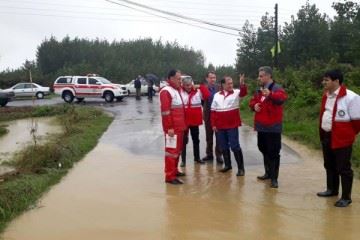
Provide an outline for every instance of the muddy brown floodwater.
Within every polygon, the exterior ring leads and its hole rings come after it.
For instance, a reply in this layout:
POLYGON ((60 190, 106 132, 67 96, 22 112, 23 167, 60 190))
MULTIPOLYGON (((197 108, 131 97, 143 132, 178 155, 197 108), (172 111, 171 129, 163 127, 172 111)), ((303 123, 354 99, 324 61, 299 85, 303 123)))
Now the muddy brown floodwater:
MULTIPOLYGON (((10 159, 14 153, 24 148, 28 143, 32 141, 32 137, 30 132, 32 125, 32 119, 22 119, 1 123, 6 126, 9 132, 5 135, 0 138, 0 164, 5 161, 10 159)), ((56 119, 53 117, 47 118, 34 118, 34 127, 35 125, 37 130, 36 135, 39 142, 44 141, 49 134, 58 133, 62 131, 62 129, 60 125, 56 123, 56 119)), ((0 166, 0 174, 4 173, 11 170, 11 168, 4 166, 0 166)))
MULTIPOLYGON (((316 196, 316 192, 324 189, 324 172, 319 152, 310 150, 292 141, 285 140, 287 147, 298 151, 298 161, 291 161, 281 166, 279 183, 280 189, 270 189, 267 183, 257 181, 255 177, 263 172, 263 167, 258 164, 246 165, 246 177, 236 177, 234 172, 225 174, 218 173, 219 167, 215 164, 195 165, 190 161, 186 168, 185 184, 181 186, 166 185, 163 181, 163 161, 159 154, 145 154, 146 148, 136 154, 131 149, 119 147, 116 137, 111 141, 112 131, 117 128, 125 114, 119 114, 99 143, 61 182, 50 190, 40 201, 37 208, 30 210, 12 222, 3 235, 4 239, 56 240, 75 239, 100 240, 121 239, 231 239, 360 239, 360 185, 358 180, 354 181, 353 203, 349 208, 341 209, 333 207, 336 198, 321 199, 316 196)), ((134 104, 129 98, 128 103, 112 107, 127 111, 127 104, 134 104)), ((245 152, 248 146, 243 141, 243 148, 245 152)), ((241 130, 253 134, 245 129, 241 130)), ((152 140, 157 139, 154 135, 152 140)))

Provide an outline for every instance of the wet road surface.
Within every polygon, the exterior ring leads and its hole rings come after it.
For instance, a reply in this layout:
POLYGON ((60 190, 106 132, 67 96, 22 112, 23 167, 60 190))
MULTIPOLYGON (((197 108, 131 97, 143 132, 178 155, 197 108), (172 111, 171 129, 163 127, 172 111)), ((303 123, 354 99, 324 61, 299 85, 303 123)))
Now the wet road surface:
POLYGON ((95 149, 88 154, 61 182, 50 190, 41 200, 38 208, 29 211, 13 221, 3 235, 4 239, 187 239, 360 239, 360 197, 359 180, 354 182, 353 204, 349 208, 339 209, 332 207, 337 198, 321 199, 314 194, 324 188, 324 173, 319 152, 311 151, 296 143, 288 141, 288 145, 283 145, 282 158, 282 165, 280 171, 280 189, 270 189, 267 182, 258 182, 255 177, 263 172, 260 156, 256 151, 255 134, 248 128, 241 128, 241 142, 245 155, 246 177, 235 177, 235 172, 224 174, 218 173, 219 168, 216 164, 194 165, 191 160, 185 170, 188 176, 184 178, 185 184, 179 187, 163 184, 163 153, 161 149, 163 145, 157 99, 149 105, 145 98, 138 102, 131 98, 123 102, 103 105, 107 110, 116 114, 116 118, 95 149), (298 155, 291 149, 297 149, 298 155))

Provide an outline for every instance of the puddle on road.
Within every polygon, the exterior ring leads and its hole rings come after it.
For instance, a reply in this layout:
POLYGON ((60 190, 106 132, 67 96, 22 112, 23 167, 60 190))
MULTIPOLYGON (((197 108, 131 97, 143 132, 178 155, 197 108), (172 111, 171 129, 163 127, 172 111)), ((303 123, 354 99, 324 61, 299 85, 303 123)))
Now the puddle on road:
POLYGON ((62 182, 50 190, 38 205, 41 207, 29 211, 14 221, 5 232, 4 239, 34 239, 39 240, 94 239, 180 239, 277 239, 360 239, 360 185, 357 179, 354 184, 353 205, 345 209, 338 209, 333 206, 336 198, 324 199, 316 198, 316 192, 324 188, 324 171, 320 160, 314 154, 310 155, 298 164, 287 164, 282 166, 279 180, 280 186, 279 190, 270 189, 267 183, 257 181, 255 177, 263 172, 261 167, 246 168, 246 177, 239 178, 235 176, 235 172, 224 174, 218 173, 218 166, 210 164, 204 165, 194 165, 189 162, 186 171, 188 176, 184 178, 185 184, 181 186, 166 185, 163 181, 163 160, 156 157, 144 157, 129 154, 112 145, 100 144, 64 178, 62 182))
MULTIPOLYGON (((9 131, 7 134, 0 138, 0 163, 11 158, 12 154, 22 149, 27 144, 32 141, 32 137, 30 133, 32 123, 32 119, 21 119, 2 123, 2 125, 5 125, 9 131)), ((55 120, 54 116, 49 118, 36 118, 37 128, 37 135, 39 138, 40 142, 45 139, 47 135, 61 132, 61 125, 55 124, 55 120)))

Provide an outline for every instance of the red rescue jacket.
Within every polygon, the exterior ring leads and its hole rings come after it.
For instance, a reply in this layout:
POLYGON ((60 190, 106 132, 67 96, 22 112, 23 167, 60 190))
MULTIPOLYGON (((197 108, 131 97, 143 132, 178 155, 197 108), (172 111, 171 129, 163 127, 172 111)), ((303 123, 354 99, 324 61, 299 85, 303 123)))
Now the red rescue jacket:
POLYGON ((215 94, 212 102, 211 109, 211 115, 210 113, 212 127, 216 127, 218 129, 229 129, 236 128, 241 126, 241 121, 239 109, 240 98, 241 98, 247 95, 247 85, 241 85, 239 89, 235 89, 230 92, 226 92, 223 90, 215 94))
POLYGON ((257 103, 259 103, 261 108, 260 112, 255 112, 254 120, 254 127, 256 131, 263 132, 282 132, 283 108, 283 104, 287 98, 287 94, 282 87, 273 82, 269 87, 270 93, 269 97, 265 97, 260 90, 257 90, 252 98, 249 103, 249 107, 254 111, 254 108, 257 103))
POLYGON ((181 94, 182 88, 177 89, 168 81, 169 85, 161 89, 160 94, 160 100, 163 130, 166 134, 169 129, 174 129, 175 132, 184 131, 187 127, 185 121, 185 108, 183 100, 181 94))
POLYGON ((203 120, 202 109, 202 101, 206 101, 209 97, 210 93, 206 86, 202 84, 199 89, 195 89, 193 88, 190 92, 186 92, 183 88, 183 91, 181 92, 185 107, 185 117, 186 125, 189 127, 202 125, 203 120))
MULTIPOLYGON (((356 136, 360 130, 360 96, 350 90, 346 89, 346 87, 342 85, 334 105, 332 121, 331 140, 331 147, 334 149, 346 147, 351 145, 354 143, 356 136)), ((325 107, 327 99, 327 94, 323 93, 320 115, 320 139, 323 140, 325 132, 321 127, 322 118, 325 111, 325 107)))

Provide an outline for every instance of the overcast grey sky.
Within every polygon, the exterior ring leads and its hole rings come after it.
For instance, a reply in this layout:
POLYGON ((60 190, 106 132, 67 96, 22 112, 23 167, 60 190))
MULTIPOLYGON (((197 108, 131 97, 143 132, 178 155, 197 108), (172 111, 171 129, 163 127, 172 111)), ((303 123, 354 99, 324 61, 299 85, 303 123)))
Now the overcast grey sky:
MULTIPOLYGON (((42 40, 51 36, 61 39, 67 35, 71 37, 79 37, 92 39, 97 38, 111 41, 124 39, 124 40, 150 37, 156 40, 160 39, 164 41, 175 41, 203 52, 206 58, 206 63, 212 63, 216 65, 226 65, 235 63, 237 43, 237 37, 214 32, 169 21, 112 4, 103 0, 0 0, 0 28, 2 33, 0 39, 0 71, 8 68, 13 69, 19 67, 26 59, 34 60, 36 56, 36 49, 42 40)), ((275 3, 279 3, 279 24, 290 21, 291 15, 295 15, 301 6, 305 4, 306 0, 227 0, 132 0, 154 7, 201 19, 241 28, 247 18, 255 26, 259 25, 260 18, 266 11, 273 15, 275 3)), ((310 0, 310 3, 316 3, 321 12, 332 16, 336 13, 331 7, 333 0, 310 0)), ((232 33, 237 33, 230 30, 225 30, 232 33)))

